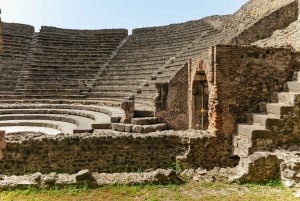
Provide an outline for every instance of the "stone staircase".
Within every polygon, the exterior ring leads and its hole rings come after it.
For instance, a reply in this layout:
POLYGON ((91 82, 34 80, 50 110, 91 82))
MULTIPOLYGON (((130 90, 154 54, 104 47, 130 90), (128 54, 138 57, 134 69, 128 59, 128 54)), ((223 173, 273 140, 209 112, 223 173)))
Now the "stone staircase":
POLYGON ((66 99, 64 98, 80 99, 85 98, 97 76, 102 69, 102 67, 110 58, 110 56, 127 35, 127 30, 123 29, 91 30, 79 30, 63 29, 52 27, 42 27, 40 31, 33 36, 28 55, 28 62, 26 68, 22 69, 21 75, 16 90, 19 93, 23 94, 23 98, 28 98, 33 99, 37 98, 44 99, 66 99))
POLYGON ((280 179, 285 186, 292 189, 296 192, 300 192, 299 184, 300 184, 299 176, 300 172, 300 129, 299 125, 300 117, 300 73, 299 69, 300 65, 300 55, 297 51, 294 66, 295 71, 294 76, 295 80, 287 82, 288 91, 279 93, 277 103, 268 103, 265 105, 264 112, 252 115, 252 124, 239 124, 237 128, 237 135, 235 136, 233 141, 234 155, 240 158, 239 164, 236 168, 236 174, 229 180, 237 180, 241 182, 267 182, 271 179, 280 179))
POLYGON ((5 97, 4 98, 17 95, 14 90, 17 84, 17 80, 26 60, 28 49, 30 45, 32 35, 34 30, 32 26, 20 24, 8 23, 3 23, 3 31, 2 35, 3 39, 3 52, 1 52, 0 57, 0 98, 5 97))
POLYGON ((294 74, 296 74, 296 81, 287 82, 288 92, 282 92, 278 94, 278 103, 267 103, 265 106, 265 112, 257 114, 253 114, 252 124, 239 124, 237 127, 237 134, 234 138, 234 155, 238 155, 242 158, 250 155, 257 151, 271 151, 279 146, 288 144, 294 141, 295 142, 298 137, 299 129, 297 123, 299 120, 299 111, 298 105, 300 98, 300 70, 294 74))

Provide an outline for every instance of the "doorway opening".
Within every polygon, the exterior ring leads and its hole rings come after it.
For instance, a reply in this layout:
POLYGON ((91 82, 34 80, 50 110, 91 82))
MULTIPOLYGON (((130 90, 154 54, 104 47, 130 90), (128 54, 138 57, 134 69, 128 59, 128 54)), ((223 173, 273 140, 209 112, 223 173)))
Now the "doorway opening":
POLYGON ((192 96, 193 94, 192 100, 193 110, 192 108, 193 115, 192 128, 200 130, 207 130, 209 125, 208 116, 208 99, 209 101, 208 84, 207 79, 205 73, 202 71, 199 72, 198 71, 193 82, 192 91, 192 96))

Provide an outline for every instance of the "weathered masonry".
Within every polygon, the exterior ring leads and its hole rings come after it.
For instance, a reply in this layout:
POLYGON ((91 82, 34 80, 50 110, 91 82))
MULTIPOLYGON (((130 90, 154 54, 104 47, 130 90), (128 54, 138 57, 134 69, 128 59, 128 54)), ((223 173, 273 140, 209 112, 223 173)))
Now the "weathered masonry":
MULTIPOLYGON (((250 0, 234 14, 223 16, 212 16, 197 20, 163 26, 134 29, 129 36, 127 29, 83 30, 75 30, 44 26, 37 33, 31 25, 2 22, 0 45, 2 49, 0 56, 0 130, 5 130, 5 139, 1 139, 2 159, 0 159, 0 174, 19 174, 37 172, 49 173, 53 171, 73 173, 83 169, 101 172, 118 172, 141 171, 159 168, 167 168, 175 164, 183 169, 200 167, 210 169, 217 167, 240 167, 238 178, 249 181, 256 179, 263 180, 281 176, 283 171, 290 171, 288 164, 300 149, 299 139, 300 135, 299 127, 300 65, 300 47, 299 0, 250 0), (254 177, 258 163, 261 169, 259 178, 254 177), (284 159, 282 152, 291 156, 284 159), (273 170, 266 174, 260 174, 269 169, 273 170)), ((295 180, 295 176, 281 180, 295 180)), ((295 175, 299 174, 299 169, 295 168, 295 175)))

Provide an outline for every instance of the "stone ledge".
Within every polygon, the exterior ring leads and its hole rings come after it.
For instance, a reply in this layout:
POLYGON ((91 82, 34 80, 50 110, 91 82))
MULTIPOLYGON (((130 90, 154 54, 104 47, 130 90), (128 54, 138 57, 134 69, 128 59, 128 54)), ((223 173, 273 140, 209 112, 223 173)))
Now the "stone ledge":
POLYGON ((18 176, 12 175, 14 176, 1 175, 0 182, 0 189, 4 190, 5 189, 12 188, 17 189, 26 187, 47 188, 56 186, 81 185, 103 186, 104 185, 117 185, 122 184, 126 185, 149 184, 179 184, 183 183, 183 180, 175 170, 158 169, 147 172, 139 173, 113 173, 113 174, 93 172, 93 173, 86 169, 87 170, 82 170, 74 174, 59 174, 54 172, 47 174, 43 174, 39 172, 32 174, 18 176))

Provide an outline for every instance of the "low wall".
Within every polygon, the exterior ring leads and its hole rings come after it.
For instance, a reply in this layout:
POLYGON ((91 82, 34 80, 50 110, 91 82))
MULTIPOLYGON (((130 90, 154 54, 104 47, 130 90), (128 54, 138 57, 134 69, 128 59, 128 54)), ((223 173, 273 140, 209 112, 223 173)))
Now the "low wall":
POLYGON ((27 134, 21 134, 7 135, 7 145, 3 152, 3 158, 0 162, 0 173, 8 175, 30 173, 39 171, 43 173, 56 172, 64 172, 73 173, 83 169, 89 169, 90 171, 107 172, 120 172, 141 171, 152 168, 167 168, 174 167, 177 156, 187 155, 188 167, 199 167, 211 169, 216 166, 227 166, 230 162, 228 159, 231 153, 228 149, 230 141, 224 141, 224 139, 218 139, 215 135, 198 131, 168 131, 144 135, 140 134, 131 134, 117 133, 110 130, 92 134, 84 134, 68 135, 50 136, 27 134))

